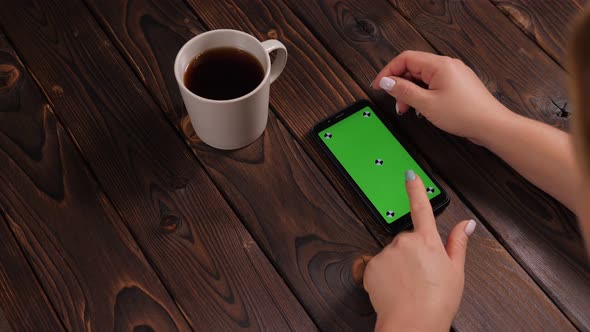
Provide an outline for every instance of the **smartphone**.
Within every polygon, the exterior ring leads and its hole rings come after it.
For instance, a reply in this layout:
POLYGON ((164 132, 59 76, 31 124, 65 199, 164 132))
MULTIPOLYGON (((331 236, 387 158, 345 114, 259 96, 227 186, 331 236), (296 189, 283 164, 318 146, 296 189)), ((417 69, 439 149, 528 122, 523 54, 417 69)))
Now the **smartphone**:
POLYGON ((412 226, 409 201, 405 188, 405 170, 413 170, 424 182, 426 192, 435 213, 442 211, 449 203, 448 195, 432 176, 416 160, 409 151, 406 144, 402 144, 392 128, 391 123, 385 122, 368 100, 361 100, 332 116, 319 122, 312 130, 314 136, 335 166, 350 183, 377 220, 385 229, 394 234, 412 226))

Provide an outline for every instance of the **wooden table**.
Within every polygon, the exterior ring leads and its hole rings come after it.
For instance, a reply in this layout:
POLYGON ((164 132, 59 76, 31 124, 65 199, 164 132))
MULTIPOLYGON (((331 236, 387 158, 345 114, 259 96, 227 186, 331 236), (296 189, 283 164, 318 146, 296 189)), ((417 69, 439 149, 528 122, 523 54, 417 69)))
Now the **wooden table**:
MULTIPOLYGON (((376 317, 354 271, 362 267, 364 255, 375 254, 392 239, 376 225, 342 177, 335 173, 310 136, 311 125, 359 98, 370 98, 383 109, 393 109, 393 99, 367 87, 379 69, 402 50, 417 49, 458 57, 474 69, 494 95, 514 111, 568 131, 570 110, 567 104, 565 50, 570 23, 587 0, 438 0, 320 0, 186 0, 49 0, 1 1, 0 14, 0 303, 0 330, 27 331, 135 330, 139 331, 198 330, 372 330, 376 317), (172 71, 174 56, 183 43, 199 32, 218 28, 241 29, 261 39, 278 38, 289 48, 289 63, 279 80, 272 85, 269 121, 264 135, 253 144, 238 151, 221 151, 208 147, 195 136, 183 106, 172 71)), ((459 331, 590 330, 590 270, 574 214, 526 181, 489 151, 444 133, 412 115, 394 119, 399 132, 413 142, 451 196, 451 205, 436 219, 443 238, 457 221, 474 217, 480 224, 469 245, 464 298, 452 328, 459 331)))

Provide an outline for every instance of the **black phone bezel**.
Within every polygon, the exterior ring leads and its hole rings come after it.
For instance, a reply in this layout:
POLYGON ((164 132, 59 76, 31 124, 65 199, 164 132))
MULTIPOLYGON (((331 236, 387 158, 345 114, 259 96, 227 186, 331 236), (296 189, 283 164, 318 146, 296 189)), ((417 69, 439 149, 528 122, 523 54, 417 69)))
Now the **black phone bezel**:
POLYGON ((411 216, 409 212, 390 224, 385 221, 376 208, 340 163, 331 151, 318 135, 323 130, 355 113, 365 107, 370 107, 374 113, 400 143, 408 153, 432 180, 440 190, 440 194, 430 200, 434 213, 436 214, 442 211, 450 202, 447 192, 432 175, 427 168, 423 166, 415 156, 415 152, 405 141, 396 134, 390 121, 386 121, 379 110, 368 100, 359 100, 339 112, 324 119, 315 124, 312 130, 312 134, 321 147, 323 152, 327 155, 338 171, 347 181, 361 198, 364 205, 368 208, 375 219, 378 220, 378 224, 389 232, 395 234, 412 227, 411 216))

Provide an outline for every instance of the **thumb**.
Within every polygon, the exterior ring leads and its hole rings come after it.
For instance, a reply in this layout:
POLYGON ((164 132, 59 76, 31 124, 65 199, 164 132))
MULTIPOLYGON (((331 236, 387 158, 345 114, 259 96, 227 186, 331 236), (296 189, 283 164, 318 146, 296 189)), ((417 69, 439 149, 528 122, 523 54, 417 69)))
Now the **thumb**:
POLYGON ((420 109, 424 108, 425 105, 430 96, 431 91, 423 88, 410 81, 400 77, 390 76, 392 77, 383 77, 379 82, 379 87, 387 92, 398 101, 409 105, 415 108, 420 109))
POLYGON ((452 230, 448 237, 446 247, 447 253, 451 259, 453 261, 464 267, 466 251, 469 237, 474 231, 476 227, 477 223, 473 220, 465 220, 456 225, 452 230))

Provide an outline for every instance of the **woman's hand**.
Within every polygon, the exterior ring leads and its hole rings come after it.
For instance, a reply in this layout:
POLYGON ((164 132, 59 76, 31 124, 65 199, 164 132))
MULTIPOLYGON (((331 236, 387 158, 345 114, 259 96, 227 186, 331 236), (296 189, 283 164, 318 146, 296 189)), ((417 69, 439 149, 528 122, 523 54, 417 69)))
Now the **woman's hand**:
POLYGON ((453 134, 467 138, 476 143, 481 142, 488 126, 499 118, 515 115, 493 97, 474 72, 460 60, 428 53, 416 51, 405 51, 391 61, 377 76, 372 85, 373 89, 381 88, 397 99, 396 110, 399 115, 406 113, 410 106, 439 128, 453 134), (422 88, 412 81, 421 81, 428 85, 428 89, 422 88))
POLYGON ((475 231, 476 223, 472 220, 464 221, 456 225, 450 234, 445 248, 436 227, 434 215, 423 184, 420 178, 415 175, 413 171, 406 171, 406 185, 409 198, 414 231, 402 233, 395 237, 392 243, 367 263, 363 282, 377 315, 376 330, 398 331, 448 331, 459 307, 464 285, 464 266, 468 237, 475 231))
POLYGON ((543 123, 524 117, 510 111, 492 96, 473 71, 459 60, 418 51, 405 51, 391 61, 378 75, 372 87, 381 88, 397 99, 396 106, 403 115, 411 105, 437 127, 450 133, 467 138, 473 142, 484 146, 504 160, 528 180, 561 202, 573 211, 577 212, 575 188, 581 183, 581 173, 577 166, 571 139, 567 133, 543 123), (427 89, 418 86, 412 80, 424 82, 428 85, 427 89))

